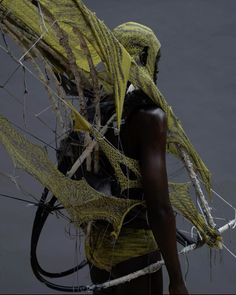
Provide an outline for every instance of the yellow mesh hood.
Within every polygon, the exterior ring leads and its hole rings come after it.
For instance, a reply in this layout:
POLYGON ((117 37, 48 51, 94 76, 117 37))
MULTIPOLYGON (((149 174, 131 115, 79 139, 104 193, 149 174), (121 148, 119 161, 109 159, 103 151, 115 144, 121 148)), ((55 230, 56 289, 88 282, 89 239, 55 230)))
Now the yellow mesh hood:
POLYGON ((133 58, 138 65, 139 63, 139 57, 144 47, 148 47, 148 54, 147 63, 145 68, 150 77, 154 78, 155 64, 158 51, 159 52, 161 45, 154 32, 148 27, 138 23, 134 22, 127 22, 116 27, 113 31, 114 35, 129 53, 133 58))

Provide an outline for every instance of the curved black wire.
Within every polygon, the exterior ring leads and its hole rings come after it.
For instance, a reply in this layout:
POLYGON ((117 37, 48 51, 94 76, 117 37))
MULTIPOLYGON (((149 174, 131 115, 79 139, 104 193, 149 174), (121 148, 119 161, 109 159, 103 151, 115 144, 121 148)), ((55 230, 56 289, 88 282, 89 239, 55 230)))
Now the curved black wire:
POLYGON ((49 215, 54 209, 54 205, 57 200, 55 196, 52 197, 49 202, 45 203, 47 199, 49 190, 45 188, 40 201, 38 209, 37 209, 33 225, 31 240, 31 265, 33 272, 37 279, 43 283, 50 288, 60 291, 69 292, 75 292, 84 291, 86 287, 80 287, 68 286, 58 285, 51 282, 44 278, 43 276, 51 278, 61 278, 72 274, 83 268, 87 263, 86 261, 83 261, 78 265, 68 270, 56 273, 52 273, 45 270, 40 266, 37 256, 37 247, 38 243, 42 230, 49 215))
MULTIPOLYGON (((44 270, 40 265, 37 258, 37 247, 41 232, 46 221, 50 213, 54 210, 55 206, 54 206, 57 199, 54 195, 49 202, 45 203, 49 192, 48 189, 45 188, 40 201, 39 206, 36 213, 35 218, 33 225, 32 235, 31 240, 31 263, 32 269, 36 278, 50 288, 58 291, 69 292, 82 292, 87 290, 87 286, 80 286, 76 287, 72 286, 67 286, 55 284, 47 280, 43 276, 51 278, 61 278, 72 274, 83 268, 87 263, 86 261, 82 261, 79 265, 65 271, 56 273, 52 273, 44 270)), ((196 241, 186 236, 182 232, 177 231, 177 241, 184 246, 186 246, 196 242, 196 241)))
MULTIPOLYGON (((43 283, 48 287, 55 290, 59 291, 68 292, 81 292, 88 291, 88 288, 85 286, 68 286, 55 284, 51 282, 47 279, 45 277, 53 279, 56 278, 61 278, 72 274, 83 268, 88 263, 85 260, 76 266, 67 270, 60 272, 56 272, 52 273, 45 270, 40 266, 37 256, 37 248, 40 236, 43 228, 46 222, 48 217, 54 210, 58 210, 58 206, 54 206, 57 200, 58 199, 53 195, 49 201, 47 201, 49 191, 46 187, 43 192, 36 212, 35 217, 33 224, 31 240, 31 265, 33 272, 37 279, 43 283)), ((60 147, 57 151, 58 165, 58 170, 65 174, 70 168, 71 160, 71 156, 74 152, 73 150, 69 150, 74 146, 70 144, 74 141, 78 141, 77 134, 72 131, 69 136, 64 140, 61 141, 60 147)), ((177 231, 177 241, 184 246, 197 242, 187 237, 183 234, 177 231)))
MULTIPOLYGON (((55 290, 59 291, 68 292, 79 292, 88 290, 83 286, 76 286, 78 287, 71 286, 67 286, 55 284, 47 280, 45 277, 50 278, 61 278, 73 274, 87 265, 87 261, 83 260, 81 263, 74 267, 64 271, 60 272, 51 272, 47 271, 40 266, 37 255, 37 248, 41 233, 46 222, 48 217, 53 211, 58 210, 58 206, 54 206, 57 200, 56 196, 52 196, 50 200, 47 202, 49 191, 47 188, 44 188, 35 216, 32 229, 31 242, 31 252, 30 257, 32 270, 37 279, 43 283, 48 287, 55 290)), ((67 158, 65 145, 62 150, 58 150, 58 154, 59 162, 58 168, 61 172, 65 174, 69 167, 69 162, 67 158)), ((71 138, 68 139, 67 146, 70 142, 71 138)))

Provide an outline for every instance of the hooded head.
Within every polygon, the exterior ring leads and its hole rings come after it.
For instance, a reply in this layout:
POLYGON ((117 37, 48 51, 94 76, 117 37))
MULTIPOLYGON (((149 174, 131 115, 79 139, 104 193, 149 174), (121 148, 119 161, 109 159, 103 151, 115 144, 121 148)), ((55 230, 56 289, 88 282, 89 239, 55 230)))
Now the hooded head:
POLYGON ((117 27, 113 30, 114 35, 118 40, 125 48, 134 59, 137 64, 144 67, 153 80, 155 80, 156 72, 156 62, 158 57, 160 53, 160 49, 161 45, 159 41, 153 31, 148 27, 138 23, 132 22, 128 22, 123 24, 122 24, 117 27))

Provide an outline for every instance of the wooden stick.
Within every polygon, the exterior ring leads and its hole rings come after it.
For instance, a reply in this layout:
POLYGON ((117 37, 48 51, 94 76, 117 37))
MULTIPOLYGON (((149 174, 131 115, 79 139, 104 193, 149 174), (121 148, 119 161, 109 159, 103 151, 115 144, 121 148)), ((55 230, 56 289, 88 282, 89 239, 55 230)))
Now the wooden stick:
MULTIPOLYGON (((164 260, 160 260, 153 264, 149 265, 149 266, 130 274, 125 276, 120 277, 120 278, 109 281, 102 284, 88 286, 86 290, 91 291, 99 289, 104 289, 110 287, 116 286, 130 281, 144 275, 156 272, 157 271, 164 265, 164 260)), ((235 228, 234 227, 236 223, 236 219, 233 219, 225 225, 218 229, 219 232, 222 233, 226 231, 231 228, 235 228)), ((195 243, 192 244, 183 248, 179 253, 180 254, 185 254, 194 250, 198 248, 198 245, 195 243)))
POLYGON ((194 170, 193 165, 191 161, 189 156, 183 148, 179 147, 180 152, 186 167, 189 173, 190 177, 190 178, 197 193, 197 195, 203 210, 203 212, 208 223, 211 227, 215 228, 217 226, 216 225, 211 214, 211 210, 205 197, 201 187, 196 173, 194 170))
MULTIPOLYGON (((73 32, 78 36, 80 42, 80 46, 86 56, 88 63, 90 71, 90 74, 92 82, 94 94, 95 114, 95 122, 96 128, 100 129, 101 121, 100 98, 99 87, 99 82, 97 72, 94 65, 88 46, 85 39, 83 35, 78 29, 79 28, 73 28, 73 32)), ((99 147, 97 144, 94 148, 94 174, 98 173, 99 169, 99 147)))
POLYGON ((225 233, 224 232, 230 229, 234 229, 236 226, 236 218, 230 221, 226 224, 217 230, 221 233, 225 233))
POLYGON ((157 271, 164 265, 164 261, 162 260, 161 260, 142 269, 128 275, 106 282, 102 284, 88 286, 88 290, 91 291, 97 290, 100 289, 104 289, 122 284, 130 281, 144 275, 156 272, 157 271))
MULTIPOLYGON (((79 157, 73 165, 69 172, 68 170, 67 176, 69 177, 72 177, 77 170, 81 165, 86 158, 92 151, 96 145, 98 143, 94 140, 93 139, 84 151, 79 157)), ((105 134, 108 128, 108 127, 112 121, 116 118, 116 117, 115 113, 107 122, 105 126, 101 129, 100 133, 103 135, 105 134)))
POLYGON ((80 73, 76 63, 76 58, 73 51, 70 46, 69 41, 69 37, 67 33, 62 29, 55 18, 47 8, 43 7, 42 8, 42 9, 48 19, 53 23, 54 23, 54 29, 56 33, 59 40, 60 45, 65 49, 67 56, 67 57, 71 71, 73 74, 75 79, 77 91, 80 99, 80 110, 82 115, 86 118, 87 116, 86 103, 82 87, 82 81, 80 73))

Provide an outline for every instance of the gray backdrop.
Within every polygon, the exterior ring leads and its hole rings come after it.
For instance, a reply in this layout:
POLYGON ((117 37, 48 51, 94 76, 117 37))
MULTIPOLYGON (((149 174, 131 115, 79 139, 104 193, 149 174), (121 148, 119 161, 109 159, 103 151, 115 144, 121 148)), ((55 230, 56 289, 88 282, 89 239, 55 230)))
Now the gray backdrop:
MULTIPOLYGON (((236 142, 235 138, 236 86, 236 33, 236 0, 206 0, 135 0, 104 0, 100 1, 89 0, 84 1, 111 28, 119 24, 130 20, 140 22, 153 28, 162 43, 162 53, 158 86, 174 109, 184 126, 187 133, 211 171, 215 189, 234 205, 236 205, 234 188, 236 175, 235 158, 236 142)), ((1 198, 0 214, 0 292, 5 294, 16 293, 56 293, 45 287, 34 278, 30 266, 29 250, 31 229, 35 208, 19 202, 1 198)), ((32 115, 48 106, 47 95, 42 85, 26 73, 26 80, 29 93, 25 96, 26 122, 22 120, 24 93, 22 70, 19 70, 6 86, 7 92, 0 88, 0 112, 18 124, 25 125, 38 136, 48 142, 53 139, 53 133, 32 115)), ((187 284, 190 293, 236 293, 235 277, 236 259, 223 249, 222 254, 213 252, 211 260, 209 250, 204 248, 188 255, 189 265, 187 284)), ((50 220, 43 234, 40 246, 40 257, 45 265, 51 270, 61 270, 72 265, 76 261, 75 250, 75 241, 65 233, 68 229, 64 221, 53 216, 50 220)), ((0 171, 15 176, 16 182, 23 183, 25 189, 39 198, 42 187, 30 177, 14 168, 6 152, 0 147, 0 171)), ((0 50, 0 84, 4 83, 11 72, 16 68, 16 64, 0 50)), ((0 193, 8 193, 15 196, 24 196, 6 176, 0 175, 0 193)), ((217 200, 214 205, 218 210, 214 215, 234 218, 234 211, 229 209, 217 200)), ((235 232, 225 234, 225 244, 236 253, 236 243, 235 232)), ((71 282, 89 283, 89 272, 85 270, 77 277, 73 277, 71 282)), ((51 118, 51 114, 48 110, 40 117, 54 129, 56 123, 51 118)), ((15 45, 9 41, 16 55, 21 56, 15 45)), ((186 259, 182 259, 183 273, 187 268, 186 259)), ((168 279, 165 275, 165 290, 167 290, 168 279)))

